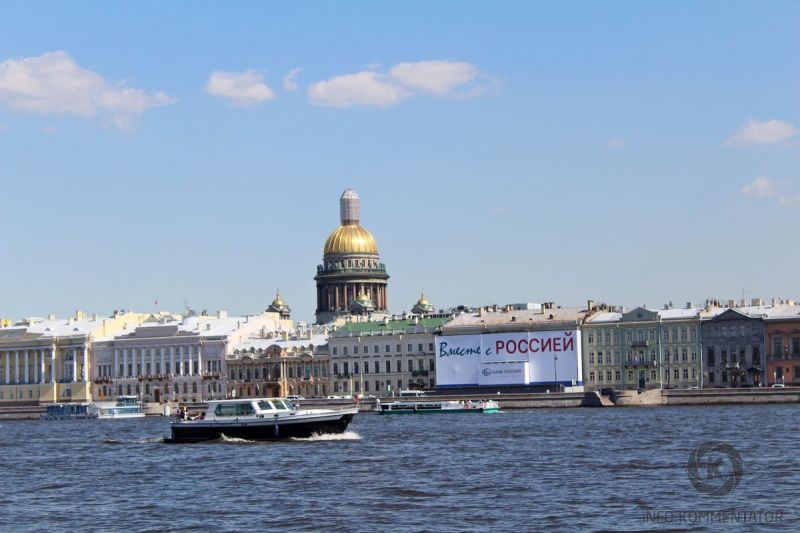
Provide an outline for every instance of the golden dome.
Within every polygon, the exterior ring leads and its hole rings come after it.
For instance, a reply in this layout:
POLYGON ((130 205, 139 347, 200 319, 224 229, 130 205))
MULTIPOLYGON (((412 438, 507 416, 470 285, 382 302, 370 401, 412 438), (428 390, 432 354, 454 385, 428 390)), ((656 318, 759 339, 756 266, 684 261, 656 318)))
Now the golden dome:
POLYGON ((378 254, 377 244, 371 233, 359 225, 353 224, 341 225, 330 234, 325 243, 324 250, 324 254, 352 254, 356 253, 371 254, 378 254))
POLYGON ((425 306, 430 305, 429 301, 425 298, 424 291, 421 294, 420 298, 417 303, 417 305, 425 306))
POLYGON ((281 296, 279 291, 277 291, 276 296, 271 305, 274 307, 280 307, 285 305, 285 303, 281 296))

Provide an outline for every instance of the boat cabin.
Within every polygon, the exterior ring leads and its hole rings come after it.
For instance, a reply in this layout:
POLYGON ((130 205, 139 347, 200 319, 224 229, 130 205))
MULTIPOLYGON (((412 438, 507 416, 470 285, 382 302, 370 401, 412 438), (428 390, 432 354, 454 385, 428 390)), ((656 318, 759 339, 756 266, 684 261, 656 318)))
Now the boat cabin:
POLYGON ((291 414, 297 412, 295 407, 288 399, 271 398, 267 399, 228 400, 212 401, 208 402, 208 406, 204 420, 228 420, 243 417, 248 417, 263 418, 266 416, 273 416, 291 414))

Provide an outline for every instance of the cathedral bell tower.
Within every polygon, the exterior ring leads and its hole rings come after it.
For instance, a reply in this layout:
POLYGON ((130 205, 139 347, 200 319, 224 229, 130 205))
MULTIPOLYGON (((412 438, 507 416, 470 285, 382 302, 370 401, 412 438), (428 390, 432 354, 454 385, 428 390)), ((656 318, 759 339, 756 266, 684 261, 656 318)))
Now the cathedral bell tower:
POLYGON ((388 305, 387 283, 389 278, 384 264, 380 263, 377 244, 371 233, 360 225, 360 200, 354 189, 345 189, 340 198, 340 224, 327 238, 324 247, 323 263, 317 267, 316 283, 317 291, 316 324, 321 324, 329 322, 339 316, 349 314, 355 309, 379 312, 386 312, 388 305))

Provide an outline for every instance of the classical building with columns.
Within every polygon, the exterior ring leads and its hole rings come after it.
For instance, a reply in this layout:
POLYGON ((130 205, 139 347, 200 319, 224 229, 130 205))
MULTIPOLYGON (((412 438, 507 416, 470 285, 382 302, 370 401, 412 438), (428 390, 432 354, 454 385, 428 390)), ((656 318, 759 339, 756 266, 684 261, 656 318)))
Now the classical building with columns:
POLYGON ((93 392, 96 399, 111 398, 121 395, 137 395, 147 402, 177 401, 183 403, 196 403, 211 399, 225 398, 228 394, 226 355, 245 339, 253 335, 265 335, 292 329, 292 320, 282 319, 279 313, 267 312, 257 315, 229 317, 226 312, 220 311, 213 315, 197 315, 191 311, 186 317, 154 316, 128 333, 95 343, 92 371, 93 392))
POLYGON ((346 189, 340 197, 340 224, 328 237, 324 246, 323 262, 318 266, 315 278, 317 290, 316 323, 321 324, 328 323, 343 315, 358 314, 385 313, 388 307, 387 283, 389 278, 384 264, 380 262, 377 244, 371 233, 360 225, 360 200, 354 189, 346 189))
POLYGON ((71 319, 57 319, 52 315, 45 318, 29 318, 0 328, 0 405, 18 405, 61 402, 84 402, 92 400, 90 381, 90 370, 93 357, 94 341, 127 329, 133 329, 145 319, 147 315, 129 312, 116 312, 110 317, 87 316, 77 311, 71 319))

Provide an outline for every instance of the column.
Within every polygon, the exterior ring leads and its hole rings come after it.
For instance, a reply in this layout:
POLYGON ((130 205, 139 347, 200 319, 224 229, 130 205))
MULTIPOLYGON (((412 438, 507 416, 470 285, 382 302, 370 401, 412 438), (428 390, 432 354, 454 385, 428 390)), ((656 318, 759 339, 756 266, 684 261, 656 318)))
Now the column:
POLYGON ((56 370, 56 347, 54 344, 51 348, 51 352, 50 357, 51 361, 50 382, 55 384, 56 378, 55 380, 56 370))
POLYGON ((24 380, 26 384, 30 383, 29 357, 29 350, 26 349, 24 353, 24 380))
POLYGON ((179 355, 179 367, 180 373, 178 374, 182 376, 185 374, 184 361, 184 349, 183 345, 178 347, 179 355))
POLYGON ((77 348, 76 348, 72 350, 72 382, 74 383, 78 381, 77 370, 77 359, 78 357, 77 352, 77 348))
POLYGON ((202 376, 204 369, 203 370, 202 349, 202 344, 199 344, 198 347, 197 357, 198 367, 198 375, 202 376))
POLYGON ((20 368, 19 359, 20 351, 16 349, 15 353, 14 370, 14 382, 15 384, 19 384, 20 378, 20 368))
POLYGON ((40 348, 40 358, 39 362, 40 366, 39 373, 39 383, 44 385, 45 381, 46 372, 45 367, 45 350, 40 348))
POLYGON ((150 348, 150 368, 151 374, 155 374, 155 348, 150 348))
POLYGON ((8 384, 10 383, 10 351, 6 351, 2 353, 6 354, 5 355, 5 383, 8 384))
POLYGON ((84 344, 83 349, 83 368, 82 377, 84 382, 90 382, 90 376, 88 356, 88 346, 84 344))
POLYGON ((174 373, 174 356, 175 348, 172 346, 170 346, 169 351, 169 365, 170 365, 168 374, 170 374, 174 373))
POLYGON ((146 374, 146 360, 145 362, 147 348, 140 348, 140 359, 141 367, 140 374, 138 375, 142 376, 146 374))
POLYGON ((166 371, 165 366, 164 348, 160 346, 159 350, 160 360, 159 362, 161 371, 158 373, 165 374, 170 373, 166 371))
POLYGON ((122 350, 123 360, 123 370, 120 377, 127 377, 127 371, 128 367, 127 360, 128 349, 124 349, 122 350))

